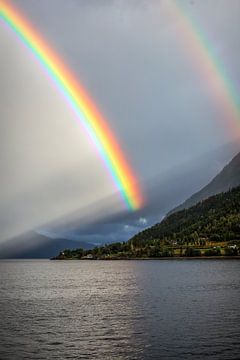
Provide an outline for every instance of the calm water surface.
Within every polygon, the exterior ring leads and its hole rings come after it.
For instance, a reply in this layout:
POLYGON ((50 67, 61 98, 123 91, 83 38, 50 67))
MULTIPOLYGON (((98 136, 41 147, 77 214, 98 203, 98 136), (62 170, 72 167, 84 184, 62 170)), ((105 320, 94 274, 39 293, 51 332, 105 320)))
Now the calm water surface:
POLYGON ((240 359, 240 261, 203 261, 199 260, 145 261, 22 261, 0 261, 0 359, 159 359, 240 359))

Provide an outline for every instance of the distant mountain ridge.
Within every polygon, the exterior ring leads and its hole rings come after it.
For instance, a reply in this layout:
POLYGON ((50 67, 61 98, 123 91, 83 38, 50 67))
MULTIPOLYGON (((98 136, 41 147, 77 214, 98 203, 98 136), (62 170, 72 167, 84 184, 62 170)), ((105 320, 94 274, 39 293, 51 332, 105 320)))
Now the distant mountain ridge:
POLYGON ((37 233, 32 231, 25 234, 0 244, 0 258, 25 259, 35 259, 50 258, 54 256, 58 252, 67 248, 72 249, 80 248, 87 249, 94 247, 94 245, 86 242, 59 238, 55 239, 37 233))
POLYGON ((240 185, 240 151, 223 169, 218 175, 213 178, 213 180, 199 191, 194 194, 184 202, 180 205, 176 207, 167 214, 169 215, 176 212, 180 210, 187 209, 201 201, 206 199, 211 196, 215 195, 222 192, 225 192, 232 188, 236 187, 240 185))

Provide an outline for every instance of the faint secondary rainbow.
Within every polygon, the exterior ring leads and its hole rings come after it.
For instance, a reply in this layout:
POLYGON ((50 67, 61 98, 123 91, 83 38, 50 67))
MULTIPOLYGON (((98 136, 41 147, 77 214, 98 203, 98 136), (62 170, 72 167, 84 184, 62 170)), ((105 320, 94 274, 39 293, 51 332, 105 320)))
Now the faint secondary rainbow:
POLYGON ((0 0, 0 19, 11 28, 25 46, 32 52, 49 76, 54 82, 58 90, 64 97, 66 102, 74 112, 78 120, 84 128, 96 147, 111 177, 116 188, 121 195, 128 209, 135 210, 141 207, 143 203, 143 198, 137 180, 129 166, 112 131, 110 129, 106 121, 97 109, 81 85, 76 80, 76 78, 61 60, 57 54, 51 49, 47 43, 17 9, 7 1, 0 0))
POLYGON ((239 135, 240 126, 240 99, 239 94, 234 83, 230 78, 224 65, 219 57, 214 53, 213 48, 202 29, 200 29, 196 21, 189 15, 184 7, 184 2, 182 1, 174 0, 168 3, 171 12, 174 17, 174 21, 179 21, 182 31, 179 35, 186 46, 186 48, 192 58, 195 61, 197 70, 203 75, 203 81, 209 85, 219 107, 223 111, 228 122, 228 126, 231 126, 233 131, 237 132, 239 135))

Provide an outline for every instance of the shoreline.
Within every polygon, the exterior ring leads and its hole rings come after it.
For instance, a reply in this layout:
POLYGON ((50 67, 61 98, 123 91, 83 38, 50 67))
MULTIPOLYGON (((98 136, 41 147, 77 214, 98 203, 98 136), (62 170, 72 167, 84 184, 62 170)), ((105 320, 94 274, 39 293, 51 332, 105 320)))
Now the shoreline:
POLYGON ((159 257, 153 258, 155 257, 135 258, 120 258, 122 257, 116 258, 110 258, 100 259, 102 258, 96 259, 86 259, 66 258, 52 258, 49 260, 66 261, 117 261, 122 260, 120 261, 139 260, 146 260, 144 261, 151 260, 179 260, 177 261, 186 260, 240 260, 240 256, 236 256, 203 256, 195 257, 176 257, 178 256, 172 257, 159 257))

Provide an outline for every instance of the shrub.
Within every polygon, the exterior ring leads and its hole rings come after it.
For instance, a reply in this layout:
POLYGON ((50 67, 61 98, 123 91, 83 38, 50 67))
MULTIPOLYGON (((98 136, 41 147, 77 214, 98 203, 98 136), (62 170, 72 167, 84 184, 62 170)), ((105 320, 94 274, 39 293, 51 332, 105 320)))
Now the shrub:
POLYGON ((237 247, 226 247, 224 250, 226 256, 236 256, 238 255, 238 251, 237 247))
POLYGON ((211 248, 206 250, 204 254, 206 256, 217 256, 221 255, 221 250, 218 246, 217 248, 211 248))
POLYGON ((191 257, 200 256, 201 256, 201 251, 199 249, 195 249, 191 247, 188 247, 185 251, 185 256, 191 257))

